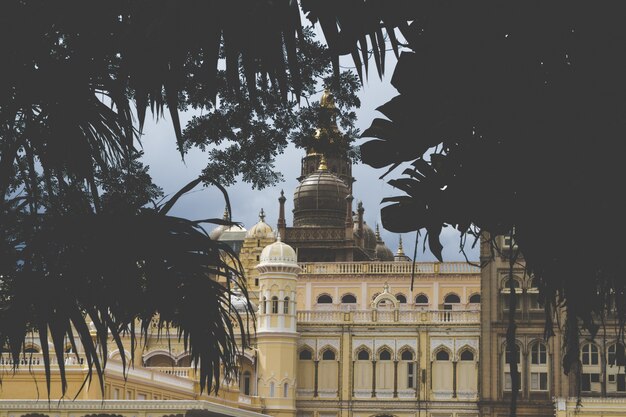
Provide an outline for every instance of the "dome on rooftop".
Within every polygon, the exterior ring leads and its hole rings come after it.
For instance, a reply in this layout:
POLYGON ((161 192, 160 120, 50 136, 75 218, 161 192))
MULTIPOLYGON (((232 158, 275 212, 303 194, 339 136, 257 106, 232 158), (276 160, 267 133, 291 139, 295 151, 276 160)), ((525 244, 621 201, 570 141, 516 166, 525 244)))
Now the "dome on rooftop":
POLYGON ((254 238, 258 239, 267 238, 274 238, 274 232, 269 224, 264 221, 265 217, 265 214, 262 208, 259 217, 259 222, 257 223, 248 230, 245 237, 248 238, 254 238))
POLYGON ((344 227, 347 205, 346 199, 350 193, 347 184, 337 176, 328 170, 324 156, 322 159, 319 169, 303 179, 294 192, 294 227, 316 226, 329 227, 344 227))
POLYGON ((393 261, 394 257, 393 253, 385 244, 381 237, 378 224, 376 226, 375 238, 376 236, 375 256, 377 260, 384 261, 393 261))
POLYGON ((273 265, 298 266, 297 261, 297 256, 295 251, 292 247, 279 240, 265 247, 260 256, 260 262, 259 266, 273 265))

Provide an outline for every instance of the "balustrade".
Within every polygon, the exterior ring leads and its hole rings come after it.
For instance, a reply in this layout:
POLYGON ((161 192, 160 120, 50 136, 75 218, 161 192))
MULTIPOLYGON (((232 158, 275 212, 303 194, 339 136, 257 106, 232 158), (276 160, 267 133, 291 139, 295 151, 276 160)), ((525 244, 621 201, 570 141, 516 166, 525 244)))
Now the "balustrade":
MULTIPOLYGON (((12 355, 4 353, 0 355, 0 366, 40 366, 44 366, 43 354, 31 354, 21 355, 17 361, 14 361, 12 355)), ((78 365, 84 365, 84 358, 73 355, 64 356, 63 363, 65 366, 78 365)), ((54 353, 51 353, 50 358, 50 366, 58 365, 58 360, 54 353)))
POLYGON ((364 310, 360 310, 345 312, 336 310, 332 311, 306 310, 297 312, 297 319, 299 323, 329 323, 350 321, 356 323, 367 323, 372 322, 391 323, 395 322, 404 323, 421 323, 425 324, 438 323, 450 323, 457 324, 470 323, 475 324, 480 322, 480 310, 396 310, 364 310))
POLYGON ((148 367, 147 370, 155 371, 158 372, 179 377, 188 378, 190 377, 192 368, 186 367, 148 367))
MULTIPOLYGON (((336 275, 383 274, 408 275, 412 274, 414 265, 413 262, 349 262, 327 263, 318 262, 316 263, 307 263, 299 264, 302 270, 301 274, 336 275)), ((428 262, 417 262, 415 265, 415 274, 476 274, 480 273, 480 267, 463 262, 448 262, 444 263, 428 262)))

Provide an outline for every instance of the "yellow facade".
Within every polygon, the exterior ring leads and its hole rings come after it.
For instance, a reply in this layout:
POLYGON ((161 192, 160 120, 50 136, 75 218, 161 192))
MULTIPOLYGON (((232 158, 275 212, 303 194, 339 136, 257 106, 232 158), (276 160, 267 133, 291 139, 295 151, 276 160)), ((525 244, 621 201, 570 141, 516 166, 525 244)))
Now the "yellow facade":
MULTIPOLYGON (((107 412, 128 417, 160 417, 195 410, 208 416, 341 417, 397 416, 402 417, 499 417, 509 415, 510 385, 505 344, 508 264, 504 258, 489 259, 487 247, 481 250, 482 261, 491 261, 484 269, 462 262, 413 264, 399 247, 395 255, 366 223, 362 204, 353 209, 351 162, 343 155, 322 155, 310 148, 302 161, 300 183, 294 194, 294 227, 288 227, 285 217, 285 197, 281 191, 276 230, 270 226, 261 210, 259 221, 248 230, 237 226, 215 228, 209 237, 229 243, 238 253, 246 273, 250 300, 257 307, 256 332, 250 349, 242 352, 238 379, 222 382, 218 395, 201 394, 190 358, 175 333, 157 335, 156 329, 128 355, 135 363, 124 375, 116 346, 112 341, 102 390, 95 379, 83 387, 88 370, 80 352, 65 354, 68 383, 68 396, 60 403, 60 384, 54 363, 50 398, 55 401, 48 403, 40 345, 29 346, 15 374, 11 358, 0 354, 0 417, 19 417, 33 412, 56 417, 76 417, 107 412)), ((531 279, 515 269, 520 304, 517 316, 521 389, 518 415, 569 417, 582 410, 581 416, 626 416, 626 379, 614 334, 601 345, 582 340, 583 408, 577 410, 573 380, 561 373, 561 333, 557 327, 553 339, 543 342, 544 320, 531 279)), ((232 298, 233 306, 240 308, 247 303, 239 297, 232 298)), ((323 103, 333 105, 328 96, 323 103)))

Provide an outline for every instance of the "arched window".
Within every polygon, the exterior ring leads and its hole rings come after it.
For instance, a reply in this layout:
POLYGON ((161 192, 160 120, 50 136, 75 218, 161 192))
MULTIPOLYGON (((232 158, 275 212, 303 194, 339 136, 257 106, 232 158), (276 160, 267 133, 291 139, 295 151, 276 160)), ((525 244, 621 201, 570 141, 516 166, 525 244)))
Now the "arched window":
POLYGON ((311 360, 312 358, 312 351, 308 349, 304 349, 300 351, 299 355, 299 359, 302 360, 311 360))
POLYGON ((322 356, 322 360, 335 360, 335 353, 334 351, 330 349, 326 349, 323 353, 322 356))
POLYGON ((424 294, 420 294, 416 296, 415 301, 416 304, 428 304, 429 302, 429 301, 428 297, 424 294))
MULTIPOLYGON (((503 289, 510 289, 510 281, 511 280, 507 279, 503 281, 503 289)), ((516 288, 516 289, 521 287, 519 280, 515 279, 513 279, 513 287, 516 288)))
POLYGON ((547 349, 546 345, 538 341, 537 343, 533 344, 531 348, 530 382, 530 387, 531 391, 548 391, 548 379, 547 356, 547 349))
POLYGON ((368 350, 363 349, 358 352, 357 357, 358 360, 368 360, 370 359, 368 350))
POLYGON ((436 360, 441 361, 446 361, 450 360, 450 356, 448 352, 446 350, 442 349, 443 350, 438 351, 436 355, 436 360))
POLYGON ((269 395, 270 397, 274 397, 275 395, 275 384, 274 382, 270 382, 270 387, 269 385, 270 390, 269 395))
POLYGON ((413 354, 412 352, 408 350, 404 350, 401 355, 401 359, 403 360, 412 361, 413 359, 413 354))
POLYGON ((505 351, 504 358, 504 364, 503 368, 504 374, 504 387, 503 387, 505 391, 512 391, 512 380, 510 370, 510 365, 513 360, 518 364, 518 369, 517 373, 515 377, 518 382, 518 386, 519 386, 521 390, 521 372, 520 372, 522 368, 521 363, 521 354, 519 346, 516 343, 513 353, 507 346, 505 351))
POLYGON ((355 296, 351 294, 346 294, 341 297, 341 302, 345 304, 353 304, 357 302, 357 300, 355 296))
POLYGON ((436 351, 434 360, 432 363, 431 374, 432 372, 431 380, 433 393, 441 393, 446 392, 452 393, 453 388, 454 370, 453 364, 451 360, 451 352, 445 349, 441 348, 436 351))
POLYGON ((242 388, 244 395, 250 395, 251 379, 251 374, 248 370, 243 373, 242 382, 242 388))
POLYGON ((607 392, 626 392, 626 375, 625 371, 626 363, 626 358, 624 345, 620 343, 616 343, 608 346, 607 367, 606 371, 607 375, 607 392))
POLYGON ((283 397, 287 398, 288 396, 288 383, 284 383, 283 388, 283 397))
POLYGON ((385 349, 379 353, 379 360, 391 360, 391 352, 385 349))
MULTIPOLYGON (((415 376, 416 364, 413 362, 414 358, 413 352, 407 349, 407 350, 402 351, 401 356, 400 355, 402 361, 405 361, 404 367, 406 367, 406 389, 412 389, 416 387, 416 380, 415 376)), ((404 373, 400 367, 400 374, 404 373)))
POLYGON ((620 343, 618 344, 614 344, 608 347, 608 365, 613 366, 626 366, 625 347, 620 343))
POLYGON ((396 294, 395 296, 399 303, 404 304, 408 303, 407 302, 407 299, 405 295, 398 293, 400 294, 396 294))
POLYGON ((472 294, 469 299, 469 303, 477 304, 481 302, 481 298, 480 294, 472 294))
POLYGON ((326 294, 321 294, 317 299, 317 303, 320 304, 332 304, 333 302, 332 298, 330 295, 326 294))
POLYGON ((474 359, 474 354, 471 350, 467 349, 466 349, 461 352, 460 359, 462 361, 473 361, 474 359))
POLYGON ((591 343, 588 343, 583 346, 582 353, 582 365, 599 365, 599 354, 597 346, 591 343))
POLYGON ((583 367, 581 378, 581 390, 584 392, 601 392, 601 384, 600 380, 601 376, 601 371, 599 351, 598 347, 592 343, 587 343, 582 346, 581 353, 581 360, 583 367))
POLYGON ((276 296, 272 297, 272 312, 273 314, 277 314, 278 312, 278 298, 279 297, 276 296))
POLYGON ((30 354, 39 353, 39 350, 34 345, 30 345, 32 346, 29 346, 24 349, 24 353, 30 354))
POLYGON ((285 314, 289 314, 289 297, 285 297, 284 300, 283 309, 283 313, 285 314))
POLYGON ((444 302, 446 304, 456 304, 460 303, 460 298, 457 294, 453 293, 446 295, 444 302))

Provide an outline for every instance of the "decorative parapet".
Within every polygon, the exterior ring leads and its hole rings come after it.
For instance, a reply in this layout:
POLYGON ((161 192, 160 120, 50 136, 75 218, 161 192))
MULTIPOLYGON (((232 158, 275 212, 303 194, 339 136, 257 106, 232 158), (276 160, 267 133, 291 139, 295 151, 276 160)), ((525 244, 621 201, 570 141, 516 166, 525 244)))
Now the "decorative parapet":
POLYGON ((433 262, 416 262, 414 267, 414 262, 336 262, 328 263, 320 262, 300 264, 301 270, 300 275, 349 275, 370 274, 383 275, 381 274, 398 275, 411 275, 413 271, 417 274, 426 274, 430 275, 441 274, 459 275, 472 274, 480 274, 480 267, 464 262, 447 262, 443 263, 433 262))
POLYGON ((570 398, 558 397, 553 399, 555 417, 564 417, 609 416, 622 416, 626 415, 626 397, 592 397, 570 398), (579 400, 581 406, 577 405, 579 400))
MULTIPOLYGON (((38 353, 27 353, 20 356, 19 360, 14 361, 12 356, 7 353, 0 354, 0 368, 5 367, 20 367, 31 368, 44 367, 44 362, 43 355, 38 353)), ((71 366, 82 367, 87 365, 84 357, 73 354, 66 354, 63 359, 63 363, 66 367, 71 366)), ((53 366, 58 365, 58 360, 55 354, 51 352, 50 359, 50 365, 53 366)))
POLYGON ((423 311, 417 310, 373 310, 342 311, 334 310, 319 310, 297 311, 297 318, 298 324, 313 324, 318 323, 323 324, 352 322, 350 323, 400 323, 423 324, 480 324, 480 310, 427 310, 423 311))
POLYGON ((96 414, 108 413, 125 416, 148 415, 152 413, 160 415, 183 414, 190 410, 202 410, 207 411, 207 416, 231 417, 268 417, 267 415, 255 412, 206 401, 194 400, 170 400, 166 401, 146 400, 73 400, 55 402, 32 400, 0 400, 0 412, 4 415, 21 415, 35 413, 49 415, 59 415, 71 413, 73 415, 96 414))

